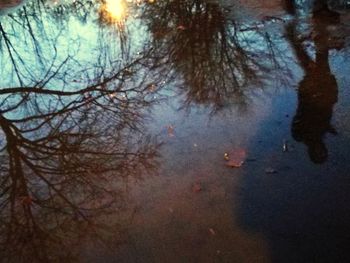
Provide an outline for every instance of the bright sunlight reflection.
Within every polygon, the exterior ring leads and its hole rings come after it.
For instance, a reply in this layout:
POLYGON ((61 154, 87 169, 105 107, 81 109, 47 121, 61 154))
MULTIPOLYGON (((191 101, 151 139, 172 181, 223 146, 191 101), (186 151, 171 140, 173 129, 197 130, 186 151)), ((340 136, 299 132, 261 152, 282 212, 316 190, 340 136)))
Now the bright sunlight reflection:
POLYGON ((155 3, 155 0, 105 0, 103 7, 103 11, 107 13, 107 17, 111 19, 115 22, 118 22, 118 24, 123 24, 128 14, 128 4, 135 4, 139 6, 145 3, 151 4, 155 3))
POLYGON ((124 0, 106 0, 106 10, 112 18, 119 22, 125 18, 127 10, 126 9, 126 4, 124 0))

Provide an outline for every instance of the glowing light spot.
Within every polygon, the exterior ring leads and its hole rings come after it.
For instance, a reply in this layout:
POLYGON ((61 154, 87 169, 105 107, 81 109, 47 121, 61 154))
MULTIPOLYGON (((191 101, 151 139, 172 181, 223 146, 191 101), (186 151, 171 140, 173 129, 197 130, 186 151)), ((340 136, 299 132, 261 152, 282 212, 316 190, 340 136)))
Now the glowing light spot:
POLYGON ((127 11, 126 4, 124 1, 125 0, 106 0, 105 10, 106 10, 111 17, 117 21, 120 21, 124 19, 126 15, 127 11))

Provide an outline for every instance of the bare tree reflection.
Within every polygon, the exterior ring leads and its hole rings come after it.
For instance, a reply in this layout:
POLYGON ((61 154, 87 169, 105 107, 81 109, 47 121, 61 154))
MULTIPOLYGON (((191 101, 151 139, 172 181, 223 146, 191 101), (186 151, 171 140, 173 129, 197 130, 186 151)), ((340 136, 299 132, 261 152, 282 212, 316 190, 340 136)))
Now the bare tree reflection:
POLYGON ((242 101, 245 95, 245 87, 254 84, 261 84, 265 72, 270 66, 268 62, 274 59, 269 48, 274 47, 273 43, 266 32, 252 31, 248 30, 244 33, 243 26, 238 24, 233 18, 227 18, 223 8, 217 2, 198 0, 185 1, 170 0, 166 1, 158 1, 147 6, 142 18, 146 20, 154 38, 153 44, 155 51, 155 61, 160 65, 167 65, 171 66, 166 74, 179 73, 183 80, 181 88, 186 95, 185 106, 194 103, 210 105, 216 110, 233 100, 242 101))
POLYGON ((109 42, 104 41, 105 33, 102 29, 99 33, 98 49, 95 54, 79 54, 79 50, 69 51, 72 47, 79 48, 82 44, 76 39, 68 49, 61 48, 64 29, 59 26, 52 31, 41 16, 46 16, 45 12, 41 13, 40 6, 31 7, 29 5, 0 23, 0 39, 2 63, 2 76, 6 76, 0 89, 0 140, 0 229, 2 233, 0 240, 0 253, 4 262, 57 262, 68 261, 76 262, 79 255, 79 244, 101 242, 108 246, 107 240, 119 241, 120 237, 117 217, 111 217, 124 209, 125 185, 130 178, 136 179, 150 172, 154 172, 157 167, 156 158, 159 144, 148 136, 142 124, 144 116, 150 106, 156 102, 157 89, 161 87, 144 65, 149 55, 147 51, 132 56, 126 48, 117 54, 109 42))
POLYGON ((80 235, 97 234, 98 229, 109 226, 102 221, 109 213, 116 212, 123 204, 120 183, 131 176, 135 178, 155 168, 154 158, 157 152, 157 144, 142 136, 142 130, 139 131, 141 118, 139 110, 151 102, 133 97, 127 92, 110 92, 106 89, 101 90, 101 86, 108 85, 108 81, 76 91, 65 91, 26 87, 0 89, 1 94, 11 94, 11 100, 8 96, 2 104, 2 113, 0 117, 0 126, 2 130, 2 142, 0 184, 1 253, 4 260, 13 261, 19 260, 44 261, 60 260, 74 255, 72 243, 81 240, 80 235))

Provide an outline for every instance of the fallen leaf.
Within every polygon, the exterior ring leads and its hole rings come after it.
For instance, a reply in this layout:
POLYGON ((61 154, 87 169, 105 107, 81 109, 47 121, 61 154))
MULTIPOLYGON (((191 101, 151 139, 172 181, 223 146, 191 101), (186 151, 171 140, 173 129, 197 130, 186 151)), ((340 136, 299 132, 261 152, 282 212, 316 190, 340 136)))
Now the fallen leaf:
POLYGON ((170 125, 168 125, 167 128, 167 132, 169 137, 174 137, 175 136, 174 131, 174 126, 170 125))
POLYGON ((238 168, 242 166, 243 165, 246 158, 246 152, 244 149, 240 148, 239 149, 235 149, 235 150, 228 153, 227 151, 224 155, 224 159, 228 162, 226 162, 226 166, 233 168, 238 168))
POLYGON ((216 233, 214 229, 213 228, 209 228, 209 232, 213 235, 216 235, 216 233))
POLYGON ((201 184, 197 182, 198 183, 193 184, 192 189, 192 191, 196 193, 201 191, 202 189, 201 184))

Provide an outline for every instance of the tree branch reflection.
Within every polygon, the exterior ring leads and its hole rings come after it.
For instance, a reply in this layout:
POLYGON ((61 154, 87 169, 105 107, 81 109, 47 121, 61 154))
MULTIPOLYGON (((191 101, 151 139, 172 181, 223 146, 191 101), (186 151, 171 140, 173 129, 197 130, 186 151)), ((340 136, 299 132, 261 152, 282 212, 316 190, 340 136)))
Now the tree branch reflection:
POLYGON ((155 65, 168 67, 167 75, 174 74, 179 74, 184 81, 179 85, 186 95, 185 106, 194 103, 203 104, 212 106, 215 111, 234 101, 242 102, 245 98, 245 92, 250 85, 261 85, 267 71, 271 69, 271 65, 277 63, 274 57, 275 45, 267 33, 259 30, 243 31, 243 25, 233 18, 226 15, 224 9, 217 2, 198 0, 185 1, 169 0, 167 1, 158 1, 147 6, 142 17, 146 21, 153 36, 154 57, 155 65))
MULTIPOLYGON (((1 100, 0 107, 1 148, 0 159, 0 227, 2 234, 0 240, 0 252, 3 260, 8 262, 17 261, 49 262, 76 261, 79 254, 79 246, 81 242, 93 243, 100 242, 107 246, 120 242, 120 220, 111 215, 125 210, 125 185, 130 179, 135 180, 156 170, 159 144, 144 131, 143 120, 151 105, 157 102, 158 81, 143 66, 149 55, 149 51, 141 52, 136 56, 124 53, 117 56, 110 47, 100 40, 96 56, 87 63, 86 56, 82 56, 78 51, 59 52, 63 30, 47 33, 47 26, 40 17, 30 13, 39 9, 30 10, 27 6, 21 11, 26 14, 21 20, 15 15, 0 24, 2 63, 10 63, 1 69, 5 78, 0 91, 1 100), (24 49, 26 35, 31 36, 29 45, 24 49), (40 26, 44 27, 40 31, 43 35, 39 36, 37 32, 40 26), (113 227, 113 235, 109 229, 113 227), (121 55, 124 59, 118 61, 121 55)), ((80 46, 79 41, 72 44, 76 48, 80 46)))

